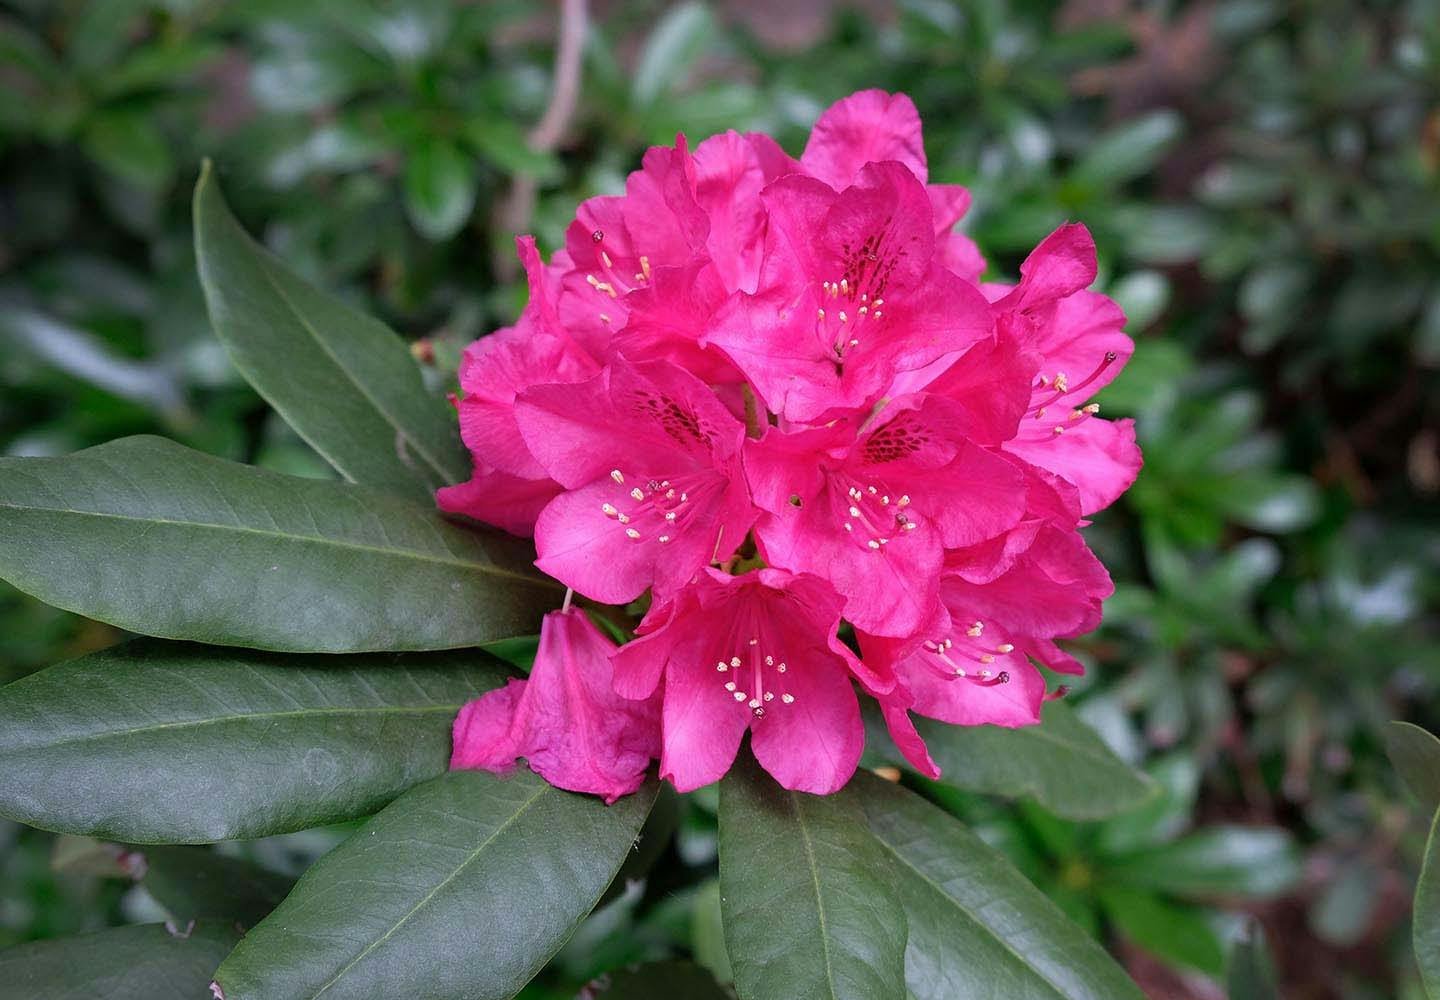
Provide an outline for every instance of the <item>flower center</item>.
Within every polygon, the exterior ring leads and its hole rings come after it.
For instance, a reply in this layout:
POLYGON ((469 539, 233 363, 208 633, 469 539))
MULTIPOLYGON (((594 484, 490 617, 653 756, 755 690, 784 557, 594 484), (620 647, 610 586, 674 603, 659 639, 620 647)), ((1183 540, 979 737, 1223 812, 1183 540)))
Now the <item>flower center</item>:
POLYGON ((995 671, 990 668, 998 656, 1012 653, 1015 647, 1007 642, 991 647, 983 640, 984 623, 977 620, 962 629, 956 629, 953 635, 923 642, 921 657, 925 666, 947 680, 961 679, 986 687, 1008 683, 1010 679, 1008 671, 995 671))
MULTIPOLYGON (((1041 373, 1032 389, 1034 395, 1049 390, 1054 390, 1049 396, 1032 403, 1026 414, 1038 420, 1044 419, 1049 408, 1066 397, 1077 393, 1091 384, 1118 358, 1116 352, 1107 352, 1097 367, 1079 383, 1071 384, 1065 371, 1057 371, 1053 377, 1041 373)), ((1085 406, 1072 409, 1068 419, 1072 421, 1080 421, 1098 412, 1100 405, 1092 403, 1085 406)), ((1058 434, 1064 433, 1064 425, 1056 422, 1053 433, 1058 434)))
POLYGON ((670 478, 645 478, 628 476, 619 468, 611 470, 610 477, 617 486, 629 487, 626 493, 601 503, 602 513, 622 528, 629 539, 636 542, 652 537, 661 544, 669 543, 685 526, 701 501, 715 488, 716 474, 708 471, 689 472, 670 478))
POLYGON ((755 718, 763 718, 769 706, 778 698, 780 704, 789 706, 795 702, 794 695, 784 690, 784 676, 790 668, 778 652, 768 648, 769 643, 762 643, 758 636, 753 636, 739 646, 739 651, 726 658, 717 659, 715 671, 724 677, 723 685, 737 703, 745 703, 755 718))
POLYGON ((842 530, 858 544, 872 551, 879 551, 895 537, 914 531, 919 526, 912 509, 910 496, 904 493, 893 495, 878 484, 853 481, 846 486, 845 499, 837 498, 837 519, 842 530))
POLYGON ((846 276, 836 281, 822 281, 822 306, 817 309, 816 336, 833 351, 837 362, 843 360, 846 354, 874 335, 883 315, 884 298, 860 288, 858 280, 854 282, 846 276))

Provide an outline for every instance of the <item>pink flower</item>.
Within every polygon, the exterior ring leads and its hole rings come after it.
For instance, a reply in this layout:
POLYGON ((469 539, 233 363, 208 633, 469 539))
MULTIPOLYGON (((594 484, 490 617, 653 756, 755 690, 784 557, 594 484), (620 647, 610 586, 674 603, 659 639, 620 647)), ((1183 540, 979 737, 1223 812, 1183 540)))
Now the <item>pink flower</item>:
POLYGON ((661 775, 683 792, 717 781, 730 768, 746 729, 752 731, 752 747, 759 763, 787 788, 821 794, 838 791, 855 771, 863 746, 863 728, 850 676, 860 667, 855 657, 836 637, 842 602, 829 586, 815 577, 766 568, 736 577, 709 568, 669 606, 652 610, 638 640, 621 647, 614 657, 616 690, 632 697, 649 697, 663 678, 661 775))
POLYGON ((1083 512, 1088 514, 1110 505, 1134 480, 1142 462, 1131 421, 1108 422, 1094 415, 1098 407, 1085 403, 1115 377, 1133 352, 1133 342, 1123 333, 1124 315, 1111 299, 1085 290, 1096 276, 1095 246, 1085 226, 1073 224, 1060 227, 1036 248, 1021 266, 1022 280, 995 303, 1000 321, 1038 361, 1038 375, 1024 421, 1006 450, 1066 478, 1080 490, 1083 512))
POLYGON ((436 500, 442 509, 476 518, 518 535, 531 535, 538 512, 560 489, 530 453, 514 416, 515 394, 538 382, 567 382, 583 380, 598 371, 599 365, 567 334, 555 311, 554 294, 532 237, 520 237, 516 246, 529 280, 531 299, 515 326, 498 331, 468 346, 462 358, 459 375, 463 397, 457 401, 462 438, 475 459, 475 476, 467 483, 440 489, 436 500))
POLYGON ((746 469, 756 505, 764 510, 757 524, 757 537, 766 560, 773 565, 825 577, 845 599, 845 617, 862 629, 883 635, 908 636, 928 620, 934 610, 944 549, 978 544, 1011 528, 1024 513, 1025 491, 1022 471, 1003 457, 966 439, 957 410, 939 397, 911 396, 885 406, 872 424, 858 430, 847 421, 788 434, 772 429, 762 441, 747 444, 746 469))
POLYGON ((630 601, 652 586, 662 595, 681 587, 710 561, 727 559, 748 533, 754 517, 739 464, 743 426, 701 381, 671 363, 653 362, 633 365, 618 356, 603 372, 580 384, 532 386, 517 398, 517 413, 526 442, 540 464, 565 490, 542 511, 536 526, 537 566, 587 597, 610 604, 630 601))
POLYGON ((651 605, 632 642, 616 650, 577 610, 548 616, 534 674, 467 706, 456 726, 456 766, 506 767, 522 755, 553 783, 614 797, 636 786, 650 756, 659 754, 662 776, 687 791, 726 773, 748 731, 757 758, 785 787, 824 794, 842 786, 856 767, 863 740, 855 688, 876 699, 900 751, 922 773, 939 776, 911 714, 957 725, 1034 725, 1047 695, 1040 664, 1065 674, 1081 666, 1056 643, 1096 627, 1111 581, 1080 535, 1086 517, 1123 493, 1141 465, 1130 421, 1102 421, 1089 398, 1118 374, 1133 350, 1118 306, 1088 288, 1096 276, 1095 246, 1082 225, 1062 225, 1024 260, 1016 286, 977 283, 986 265, 974 243, 954 229, 972 200, 961 186, 930 183, 919 116, 908 97, 869 89, 837 102, 820 117, 798 161, 765 136, 732 133, 649 150, 622 194, 586 200, 547 266, 529 238, 519 241, 531 298, 519 321, 467 349, 461 370, 461 433, 476 462, 472 480, 439 492, 441 506, 536 539, 539 568, 593 600, 620 605, 649 594, 651 605), (845 621, 854 629, 861 657, 837 638, 845 621))
POLYGON ((451 769, 481 769, 502 773, 512 768, 519 757, 525 758, 531 769, 559 788, 602 795, 608 803, 638 789, 651 759, 659 755, 659 708, 657 700, 639 701, 618 697, 612 689, 610 656, 616 648, 577 607, 548 614, 544 619, 534 665, 528 679, 512 679, 507 685, 465 705, 455 721, 451 769))
POLYGON ((854 184, 838 192, 816 179, 793 174, 768 185, 761 197, 770 218, 758 291, 732 297, 713 319, 702 342, 718 347, 740 368, 769 409, 792 421, 820 421, 833 412, 868 408, 892 382, 896 373, 915 370, 990 335, 992 316, 978 290, 935 260, 935 231, 929 199, 921 182, 902 164, 893 161, 863 166, 854 184))

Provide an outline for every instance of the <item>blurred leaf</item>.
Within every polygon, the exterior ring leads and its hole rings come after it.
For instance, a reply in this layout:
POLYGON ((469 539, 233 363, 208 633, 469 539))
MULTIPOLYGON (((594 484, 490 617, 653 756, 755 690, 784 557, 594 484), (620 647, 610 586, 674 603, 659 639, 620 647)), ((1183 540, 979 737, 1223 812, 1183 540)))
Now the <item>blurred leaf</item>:
POLYGON ((1166 109, 1124 122, 1101 135, 1083 154, 1070 173, 1069 180, 1089 187, 1109 187, 1138 176, 1152 169, 1180 136, 1183 122, 1176 112, 1166 109))
POLYGON ((225 856, 205 847, 152 846, 143 849, 145 872, 141 884, 169 913, 175 926, 183 926, 192 921, 219 921, 245 928, 253 926, 278 905, 290 888, 292 880, 268 871, 240 859, 225 856))
POLYGON ((711 13, 704 4, 691 1, 670 6, 649 34, 639 56, 631 86, 632 98, 637 105, 646 106, 654 103, 660 95, 673 89, 679 81, 680 74, 692 65, 715 26, 711 13))
POLYGON ((1351 858, 1340 863, 1338 871, 1327 882, 1309 908, 1309 923, 1319 939, 1340 947, 1353 947, 1361 942, 1370 928, 1380 896, 1382 874, 1373 863, 1363 858, 1351 858))
POLYGON ((290 477, 209 457, 160 438, 126 438, 61 458, 0 458, 0 577, 46 602, 141 634, 291 652, 449 649, 533 632, 560 588, 532 568, 529 544, 497 532, 460 528, 430 509, 344 483, 290 477))
POLYGON ((430 504, 435 487, 462 481, 469 477, 469 461, 459 441, 455 417, 441 398, 425 389, 415 362, 404 344, 386 327, 336 299, 307 285, 252 241, 232 216, 207 165, 197 183, 194 202, 195 244, 201 278, 214 328, 241 372, 299 434, 350 480, 376 485, 430 504))
POLYGON ((1126 315, 1126 330, 1133 336, 1152 326, 1169 304, 1172 294, 1170 282, 1162 273, 1152 270, 1133 271, 1109 288, 1109 294, 1119 304, 1126 315))
POLYGON ((465 128, 465 136, 479 154, 503 172, 532 177, 541 182, 554 181, 561 173, 561 163, 553 154, 532 149, 524 133, 511 121, 490 114, 469 120, 465 128))
POLYGON ((1246 924, 1243 932, 1231 948, 1226 979, 1230 1000, 1282 1000, 1275 971, 1262 926, 1252 918, 1246 924))
POLYGON ((1381 732, 1387 755, 1411 794, 1415 796, 1424 812, 1432 816, 1440 806, 1440 739, 1418 726, 1402 721, 1392 721, 1381 732))
POLYGON ((162 190, 171 182, 175 169, 171 144, 160 130, 154 119, 139 111, 105 110, 94 115, 85 126, 82 142, 88 154, 100 164, 123 180, 150 191, 162 190))
MULTIPOLYGON (((942 768, 941 781, 966 790, 1015 798, 1031 798, 1058 815, 1070 819, 1099 819, 1121 812, 1147 799, 1155 791, 1150 780, 1118 759, 1095 733, 1060 701, 1046 704, 1041 724, 1014 729, 992 726, 953 726, 918 717, 914 721, 935 762, 942 768)), ((904 763, 873 712, 868 718, 867 742, 871 749, 898 766, 904 763)))
POLYGON ((118 927, 73 937, 33 942, 0 950, 0 981, 13 997, 46 1000, 195 1000, 205 995, 214 970, 238 939, 236 931, 221 926, 171 930, 159 924, 118 927))
POLYGON ((1440 1000, 1440 812, 1437 812, 1431 824, 1415 898, 1412 937, 1415 956, 1424 988, 1432 1000, 1440 1000))
POLYGON ((695 962, 705 969, 719 982, 728 984, 734 981, 733 969, 726 947, 723 927, 720 884, 718 879, 710 879, 703 884, 696 895, 692 909, 690 942, 695 962))
POLYGON ((181 86, 183 81, 222 56, 225 50, 221 45, 202 41, 178 40, 144 46, 129 55, 122 64, 106 72, 99 81, 100 93, 110 98, 154 88, 181 86))
POLYGON ((702 969, 684 961, 667 961, 645 964, 634 968, 607 974, 589 985, 582 995, 588 1000, 676 1000, 729 1000, 730 994, 720 987, 710 975, 702 969))
POLYGON ((453 771, 408 791, 310 869, 278 909, 249 933, 215 974, 227 1000, 287 1000, 325 995, 329 999, 425 996, 434 1000, 501 1000, 517 993, 564 943, 613 879, 640 829, 655 795, 654 783, 608 807, 598 798, 561 791, 521 768, 504 779, 479 771, 453 771))
POLYGON ((421 139, 408 153, 405 164, 404 179, 405 205, 411 221, 424 236, 433 241, 445 240, 456 234, 470 217, 475 204, 477 179, 472 161, 453 144, 440 138, 421 139))
POLYGON ((449 764, 451 722, 464 703, 503 682, 508 671, 479 650, 425 655, 381 654, 324 658, 225 650, 140 639, 40 671, 0 689, 0 745, 8 765, 0 771, 0 812, 33 825, 139 843, 194 843, 269 835, 367 815, 415 783, 442 773, 449 764))
POLYGON ((832 795, 816 796, 783 789, 744 748, 720 786, 720 885, 725 937, 739 995, 749 1000, 905 1000, 905 923, 890 861, 866 832, 856 784, 832 795))
POLYGON ((1320 513, 1320 498, 1318 489, 1313 481, 1300 475, 1233 476, 1224 495, 1224 510, 1237 522, 1257 530, 1281 533, 1294 531, 1311 524, 1320 513))
POLYGON ((1108 859, 1104 865, 1107 877, 1123 883, 1192 898, 1238 897, 1254 899, 1270 898, 1289 890, 1300 876, 1300 856, 1289 833, 1277 827, 1212 826, 1202 829, 1174 843, 1137 852, 1122 859, 1108 859))
POLYGON ((9 340, 69 374, 123 398, 153 406, 161 413, 175 415, 185 406, 181 391, 173 374, 156 364, 139 362, 117 355, 99 338, 44 314, 17 305, 0 310, 0 339, 9 340))
POLYGON ((948 1000, 959 997, 1031 997, 1049 1000, 1141 1000, 1141 993, 1097 943, 1074 926, 1048 899, 996 852, 958 822, 909 791, 863 771, 849 785, 862 802, 872 832, 894 864, 896 886, 910 925, 905 964, 906 986, 916 1000, 948 1000))
POLYGON ((1096 841, 1098 850, 1108 856, 1162 843, 1176 836, 1190 820, 1200 783, 1200 766, 1188 752, 1175 752, 1160 758, 1148 766, 1147 772, 1157 785, 1160 792, 1136 808, 1106 820, 1099 828, 1096 841))
POLYGON ((114 879, 129 879, 135 876, 144 859, 137 853, 129 851, 120 845, 85 836, 63 834, 55 838, 51 854, 51 869, 60 874, 90 875, 114 879))
POLYGON ((1126 939, 1167 962, 1192 968, 1214 977, 1222 976, 1225 968, 1225 955, 1222 940, 1201 911, 1167 901, 1147 891, 1125 887, 1101 887, 1099 897, 1106 916, 1126 939))

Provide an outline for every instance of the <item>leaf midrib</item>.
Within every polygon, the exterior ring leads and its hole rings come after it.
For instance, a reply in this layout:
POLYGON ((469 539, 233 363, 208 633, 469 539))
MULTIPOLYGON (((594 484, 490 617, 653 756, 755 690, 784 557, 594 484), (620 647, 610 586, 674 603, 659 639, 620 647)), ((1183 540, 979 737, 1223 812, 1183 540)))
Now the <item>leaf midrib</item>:
POLYGON ((522 816, 551 786, 542 783, 530 797, 508 817, 447 876, 436 885, 382 935, 372 942, 311 995, 310 1000, 315 1000, 342 978, 354 966, 387 940, 444 888, 462 874, 493 842, 522 816))
POLYGON ((838 999, 839 995, 835 984, 833 964, 828 933, 828 925, 819 877, 818 864, 804 811, 794 792, 787 792, 792 804, 801 833, 807 861, 816 898, 816 905, 827 984, 831 997, 838 999))
POLYGON ((320 536, 269 530, 249 526, 129 515, 69 508, 37 506, 0 500, 0 508, 68 516, 89 517, 149 524, 186 527, 201 530, 244 533, 280 539, 290 542, 302 542, 358 551, 367 551, 391 557, 451 566, 520 581, 535 586, 547 586, 545 579, 509 570, 492 563, 485 563, 437 556, 412 549, 398 549, 320 536))
POLYGON ((75 744, 97 742, 167 730, 199 728, 222 723, 300 717, 313 715, 328 716, 360 716, 368 714, 386 714, 401 715, 458 712, 465 702, 407 707, 382 706, 339 708, 314 708, 259 712, 207 717, 176 722, 159 723, 116 730, 110 730, 56 740, 15 745, 0 745, 7 752, 22 752, 51 749, 75 744))
MULTIPOLYGON (((271 272, 271 263, 261 255, 259 259, 261 272, 274 291, 321 350, 367 402, 371 404, 384 421, 414 449, 442 484, 449 483, 451 476, 423 443, 410 433, 378 398, 373 395, 334 352, 319 331, 293 301, 271 272)), ((308 435, 301 435, 314 447, 332 461, 327 449, 309 439, 308 435)), ((280 406, 271 400, 271 406, 280 411, 280 406)), ((431 484, 421 483, 427 490, 431 484)))
MULTIPOLYGON (((988 925, 973 911, 947 892, 942 885, 913 863, 893 845, 872 829, 871 836, 889 853, 911 871, 932 891, 953 907, 963 913, 976 925, 988 929, 988 925)), ((1024 969, 1028 969, 1051 989, 1059 1000, 1067 1000, 1067 996, 1056 982, 1033 965, 1002 936, 990 933, 988 938, 999 943, 1024 969)))

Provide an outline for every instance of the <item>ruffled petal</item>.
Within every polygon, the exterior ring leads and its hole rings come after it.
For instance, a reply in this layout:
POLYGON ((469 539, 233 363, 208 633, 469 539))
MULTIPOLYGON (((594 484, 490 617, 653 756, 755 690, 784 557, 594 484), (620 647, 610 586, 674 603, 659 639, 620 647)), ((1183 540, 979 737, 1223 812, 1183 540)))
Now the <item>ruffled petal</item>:
POLYGON ((610 654, 616 648, 577 608, 549 613, 543 623, 534 666, 528 680, 515 680, 467 705, 456 719, 451 767, 507 771, 519 756, 526 759, 531 769, 559 788, 604 796, 608 803, 639 788, 650 760, 660 751, 658 704, 620 698, 611 688, 610 654))
POLYGON ((838 189, 849 185, 867 163, 891 160, 900 162, 923 184, 928 176, 919 113, 908 96, 874 89, 857 92, 837 102, 824 112, 814 126, 801 159, 804 169, 811 175, 838 189))

